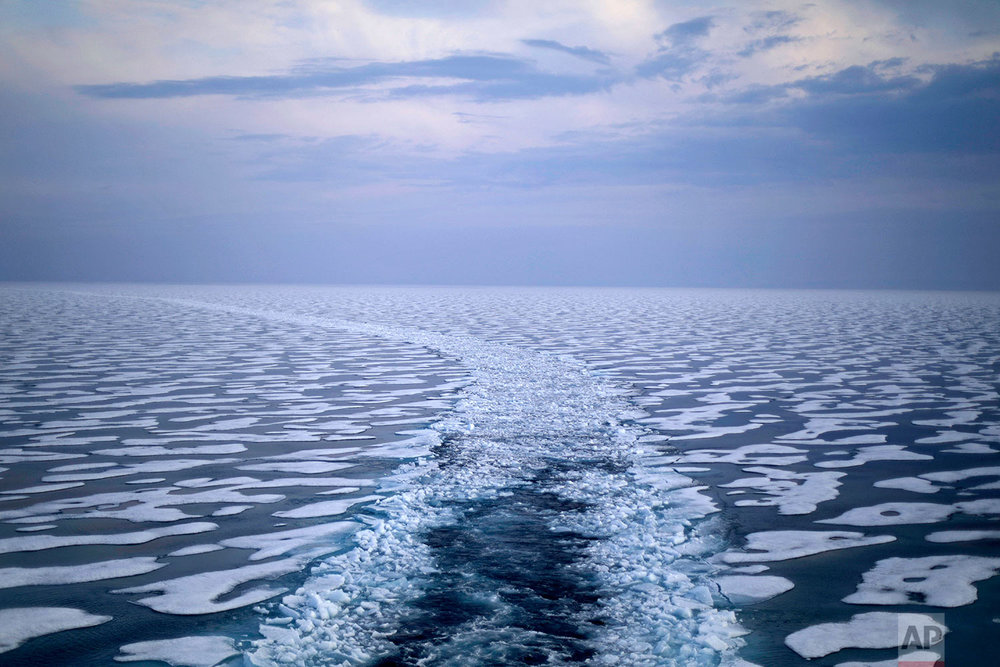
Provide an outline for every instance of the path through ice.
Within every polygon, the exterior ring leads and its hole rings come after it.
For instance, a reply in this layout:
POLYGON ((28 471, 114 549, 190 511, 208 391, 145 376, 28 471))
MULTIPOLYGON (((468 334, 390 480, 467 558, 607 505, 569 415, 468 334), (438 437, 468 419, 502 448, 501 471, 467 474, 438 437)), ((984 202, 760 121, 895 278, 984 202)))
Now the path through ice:
POLYGON ((667 468, 645 469, 637 439, 643 432, 622 422, 639 415, 620 386, 600 378, 575 360, 475 338, 346 321, 214 306, 226 310, 305 325, 335 328, 417 344, 458 359, 471 369, 474 381, 452 412, 434 426, 441 438, 433 458, 405 466, 382 484, 395 492, 374 506, 376 517, 356 536, 358 548, 320 563, 304 586, 277 605, 250 657, 255 664, 353 664, 376 658, 384 665, 409 664, 571 663, 613 664, 623 655, 631 655, 634 665, 714 665, 730 657, 741 633, 732 612, 714 608, 707 567, 700 558, 719 547, 694 533, 692 523, 715 510, 688 478, 667 468))

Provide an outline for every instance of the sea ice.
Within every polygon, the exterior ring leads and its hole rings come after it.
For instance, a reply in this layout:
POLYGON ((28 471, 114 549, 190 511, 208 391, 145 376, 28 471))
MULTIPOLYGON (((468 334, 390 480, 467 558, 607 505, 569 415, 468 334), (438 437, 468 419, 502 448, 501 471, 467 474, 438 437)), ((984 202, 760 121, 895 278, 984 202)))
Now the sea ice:
POLYGON ((837 489, 841 484, 838 480, 846 473, 832 472, 802 473, 767 467, 749 467, 744 471, 761 475, 763 477, 742 478, 719 486, 723 488, 741 488, 756 489, 770 497, 735 501, 737 506, 777 506, 781 515, 799 515, 814 512, 819 503, 836 498, 838 494, 837 489))
POLYGON ((0 608, 0 653, 13 650, 32 638, 72 629, 91 627, 110 621, 113 617, 91 614, 78 609, 57 607, 0 608))
POLYGON ((164 567, 165 563, 158 563, 154 557, 134 557, 134 558, 88 563, 80 565, 31 567, 12 567, 0 568, 0 588, 10 588, 31 585, 53 585, 86 582, 125 577, 148 573, 164 567))
POLYGON ((330 516, 342 514, 354 505, 382 498, 377 495, 369 495, 365 497, 315 502, 288 510, 276 512, 272 515, 283 518, 312 518, 330 516))
POLYGON ((989 540, 1000 539, 1000 530, 953 530, 951 531, 940 531, 928 534, 925 539, 931 542, 940 543, 963 542, 970 541, 989 540))
POLYGON ((126 533, 119 533, 57 536, 53 535, 40 535, 22 536, 0 539, 0 554, 7 553, 37 551, 68 546, 91 545, 128 545, 145 543, 162 537, 176 535, 187 535, 211 531, 218 528, 217 524, 206 522, 187 523, 126 533))
POLYGON ((722 593, 732 604, 743 605, 767 600, 794 588, 793 582, 783 577, 773 576, 725 575, 714 578, 722 593))
POLYGON ((859 448, 853 458, 844 460, 827 460, 816 463, 816 467, 827 468, 839 468, 859 466, 869 462, 878 461, 901 460, 930 460, 934 458, 928 455, 907 451, 903 445, 881 445, 859 448))
POLYGON ((896 538, 890 535, 866 536, 862 533, 841 531, 809 531, 788 530, 758 532, 747 535, 746 551, 728 551, 721 554, 720 559, 726 563, 767 562, 792 559, 828 551, 878 544, 894 541, 896 538))
POLYGON ((166 663, 174 667, 213 667, 222 661, 239 654, 231 638, 219 636, 196 636, 172 639, 148 641, 127 644, 120 647, 121 654, 113 658, 119 662, 153 661, 166 663))
POLYGON ((914 558, 889 558, 878 561, 874 568, 863 574, 863 580, 856 592, 844 598, 844 602, 855 604, 875 604, 890 605, 923 604, 941 607, 955 607, 970 604, 976 600, 977 592, 972 583, 993 577, 1000 568, 1000 558, 991 558, 963 555, 914 558))
POLYGON ((220 571, 211 571, 114 591, 127 594, 156 593, 161 594, 140 599, 135 602, 162 613, 181 615, 196 615, 220 612, 261 602, 285 591, 282 587, 256 587, 247 589, 239 595, 221 601, 217 600, 242 584, 259 579, 274 578, 299 570, 306 562, 301 558, 289 558, 281 560, 220 571))
MULTIPOLYGON (((900 627, 913 626, 919 628, 936 627, 942 635, 949 630, 928 615, 907 613, 900 614, 887 612, 869 612, 853 616, 849 622, 818 624, 793 633, 786 637, 785 643, 803 658, 810 659, 821 657, 848 648, 895 648, 904 644, 899 632, 900 627)), ((922 631, 918 636, 925 637, 922 631)))

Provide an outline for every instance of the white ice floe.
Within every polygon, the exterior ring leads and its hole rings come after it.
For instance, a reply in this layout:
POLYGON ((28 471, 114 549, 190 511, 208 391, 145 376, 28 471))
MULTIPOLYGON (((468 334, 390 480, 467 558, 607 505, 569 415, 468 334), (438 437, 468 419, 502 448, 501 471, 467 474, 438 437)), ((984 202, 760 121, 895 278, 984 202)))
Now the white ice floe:
POLYGON ((112 456, 128 456, 137 457, 160 456, 193 455, 224 455, 241 453, 247 450, 246 446, 236 443, 231 444, 205 445, 190 447, 179 447, 173 448, 161 446, 134 446, 97 450, 90 452, 95 455, 112 456))
POLYGON ((771 576, 726 575, 716 577, 715 581, 719 586, 721 594, 734 604, 740 605, 751 604, 767 600, 790 590, 794 587, 793 583, 784 577, 771 576))
POLYGON ((955 431, 939 431, 938 435, 921 438, 915 441, 919 444, 947 444, 978 439, 979 433, 974 433, 955 431))
POLYGON ((954 447, 942 450, 943 452, 963 454, 994 454, 999 451, 987 444, 975 442, 975 443, 964 442, 956 445, 954 447))
POLYGON ((718 556, 722 561, 728 563, 766 562, 786 560, 834 550, 879 544, 894 541, 895 537, 888 535, 866 536, 862 533, 841 531, 812 531, 786 530, 784 531, 768 531, 752 533, 746 536, 747 544, 743 551, 727 551, 718 556))
POLYGON ((1000 540, 1000 530, 953 530, 949 531, 940 531, 928 534, 925 539, 932 542, 939 543, 961 542, 987 540, 1000 540))
POLYGON ((286 588, 274 586, 261 586, 245 589, 241 594, 219 601, 220 598, 245 583, 262 579, 271 579, 300 570, 308 559, 301 557, 285 559, 220 571, 211 571, 113 591, 117 593, 130 594, 157 593, 159 594, 134 601, 162 613, 181 615, 197 615, 215 613, 259 603, 282 593, 286 588))
POLYGON ((162 460, 116 467, 110 467, 98 472, 73 472, 42 476, 42 482, 64 482, 87 481, 129 476, 139 474, 171 472, 209 465, 222 465, 237 462, 239 459, 174 459, 172 460, 162 460))
POLYGON ((168 557, 177 557, 202 554, 222 550, 222 546, 214 544, 202 544, 198 545, 194 545, 176 550, 167 554, 168 557))
POLYGON ((239 514, 247 510, 252 509, 253 505, 228 505, 212 512, 211 516, 216 517, 231 516, 239 514))
POLYGON ((343 540, 358 528, 359 524, 347 521, 340 521, 320 524, 291 530, 229 538, 220 542, 221 546, 242 549, 254 549, 255 553, 250 556, 250 560, 261 560, 309 548, 308 553, 311 558, 341 549, 344 545, 343 540))
POLYGON ((933 456, 908 451, 903 445, 881 445, 869 447, 859 448, 856 453, 851 459, 841 460, 827 460, 816 463, 816 467, 827 468, 841 468, 859 466, 869 462, 878 461, 931 460, 933 456))
POLYGON ((875 604, 890 605, 923 604, 941 607, 955 607, 970 604, 976 600, 977 592, 972 583, 993 577, 1000 568, 1000 559, 965 555, 950 555, 915 558, 889 558, 878 561, 874 568, 863 574, 863 580, 856 592, 844 598, 844 602, 855 604, 875 604))
POLYGON ((904 490, 916 493, 929 494, 937 493, 941 487, 935 485, 929 480, 918 477, 903 477, 875 481, 873 485, 878 488, 886 488, 904 490))
POLYGON ((890 502, 872 506, 852 508, 837 517, 816 521, 820 523, 861 526, 885 526, 889 525, 938 523, 946 520, 952 515, 958 512, 975 515, 1000 514, 1000 499, 986 498, 972 501, 965 501, 953 504, 924 503, 920 502, 890 502))
POLYGON ((919 638, 928 637, 939 638, 932 643, 937 643, 949 629, 925 614, 878 612, 869 612, 853 616, 849 622, 817 624, 786 636, 785 643, 803 658, 812 659, 824 656, 848 648, 895 648, 905 645, 906 638, 899 629, 911 626, 918 628, 935 628, 939 632, 919 633, 919 638))
POLYGON ((785 445, 762 444, 760 445, 750 445, 729 449, 713 449, 693 450, 680 456, 678 462, 686 464, 697 463, 728 463, 740 465, 757 465, 774 466, 789 465, 806 461, 805 450, 785 445))
POLYGON ((322 461, 289 461, 287 462, 277 462, 259 463, 236 466, 236 469, 244 471, 263 471, 302 474, 325 474, 352 467, 356 464, 322 461))
POLYGON ((120 647, 121 654, 113 658, 119 662, 153 661, 166 663, 174 667, 213 667, 223 661, 235 656, 238 652, 232 639, 220 636, 194 636, 173 639, 146 641, 127 644, 120 647))
POLYGON ((787 470, 765 467, 749 467, 744 471, 761 475, 760 477, 741 478, 719 486, 723 488, 754 489, 765 495, 765 497, 735 501, 736 506, 776 506, 782 515, 799 515, 814 512, 819 503, 836 498, 838 494, 839 480, 845 473, 831 472, 799 473, 787 470))
POLYGON ((56 535, 40 535, 22 536, 0 539, 0 553, 28 552, 69 546, 92 545, 129 545, 145 543, 163 537, 177 535, 188 535, 212 531, 218 528, 217 524, 206 522, 187 523, 126 533, 117 533, 55 536, 56 535))
POLYGON ((78 609, 59 607, 0 608, 0 653, 13 650, 32 638, 67 630, 90 627, 110 621, 113 617, 91 614, 78 609))
POLYGON ((358 504, 375 500, 382 496, 369 495, 365 497, 325 501, 307 504, 293 509, 276 512, 272 515, 283 518, 311 518, 340 515, 344 513, 351 507, 358 504))
POLYGON ((139 575, 154 571, 163 567, 166 563, 160 563, 153 557, 136 557, 127 559, 93 562, 80 565, 29 567, 12 567, 0 568, 0 588, 9 588, 32 585, 54 585, 95 581, 139 575))
POLYGON ((958 506, 945 504, 916 502, 889 502, 877 505, 853 508, 836 517, 817 521, 821 523, 860 526, 882 526, 906 524, 926 524, 944 521, 953 514, 959 511, 958 506))

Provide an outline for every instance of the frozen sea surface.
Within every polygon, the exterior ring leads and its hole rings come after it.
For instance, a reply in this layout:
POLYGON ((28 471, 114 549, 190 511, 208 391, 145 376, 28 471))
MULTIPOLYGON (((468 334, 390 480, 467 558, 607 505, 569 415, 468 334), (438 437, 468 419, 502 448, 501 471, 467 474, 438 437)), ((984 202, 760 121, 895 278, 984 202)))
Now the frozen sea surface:
POLYGON ((791 665, 894 664, 898 614, 931 625, 944 612, 945 643, 920 650, 971 665, 983 643, 1000 632, 1000 351, 1000 295, 984 294, 670 290, 87 286, 5 287, 0 294, 0 580, 0 612, 13 621, 0 626, 4 664, 106 664, 113 660, 177 664, 488 664, 791 665))

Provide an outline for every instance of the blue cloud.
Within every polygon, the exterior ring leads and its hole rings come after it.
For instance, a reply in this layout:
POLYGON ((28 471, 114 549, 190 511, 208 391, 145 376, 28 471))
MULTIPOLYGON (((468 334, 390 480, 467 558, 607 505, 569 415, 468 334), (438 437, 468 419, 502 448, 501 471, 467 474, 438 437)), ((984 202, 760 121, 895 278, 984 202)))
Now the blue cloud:
POLYGON ((696 46, 697 41, 708 34, 715 21, 710 15, 683 22, 675 23, 653 37, 661 44, 657 54, 636 66, 635 72, 638 76, 646 78, 660 77, 672 81, 678 81, 695 69, 708 58, 709 54, 696 46))
POLYGON ((899 91, 912 89, 920 85, 920 80, 914 77, 908 76, 885 78, 875 71, 872 67, 852 66, 832 74, 817 77, 805 78, 789 85, 813 94, 846 94, 850 95, 899 91))
POLYGON ((683 45, 688 44, 702 37, 707 36, 714 24, 714 19, 710 16, 704 16, 683 22, 675 23, 656 36, 659 40, 667 42, 674 45, 683 45))
POLYGON ((800 38, 784 35, 777 35, 752 41, 737 54, 743 57, 749 57, 757 53, 770 50, 779 46, 800 41, 800 38))
POLYGON ((610 63, 610 57, 604 52, 583 46, 571 47, 553 40, 533 39, 525 39, 521 41, 526 45, 537 48, 542 48, 549 49, 561 52, 589 61, 605 65, 610 63))
POLYGON ((435 77, 459 79, 460 83, 437 85, 417 84, 399 87, 387 94, 394 97, 437 95, 460 95, 482 100, 524 99, 551 96, 583 94, 605 89, 614 84, 614 80, 606 76, 582 76, 553 74, 540 71, 528 62, 507 56, 495 55, 456 55, 438 59, 402 62, 378 62, 350 67, 323 65, 317 63, 283 74, 263 76, 219 76, 180 80, 164 80, 147 83, 116 83, 78 86, 75 90, 87 96, 111 99, 148 99, 186 97, 202 95, 226 95, 244 97, 296 97, 308 95, 345 93, 365 85, 395 79, 399 80, 435 77))

